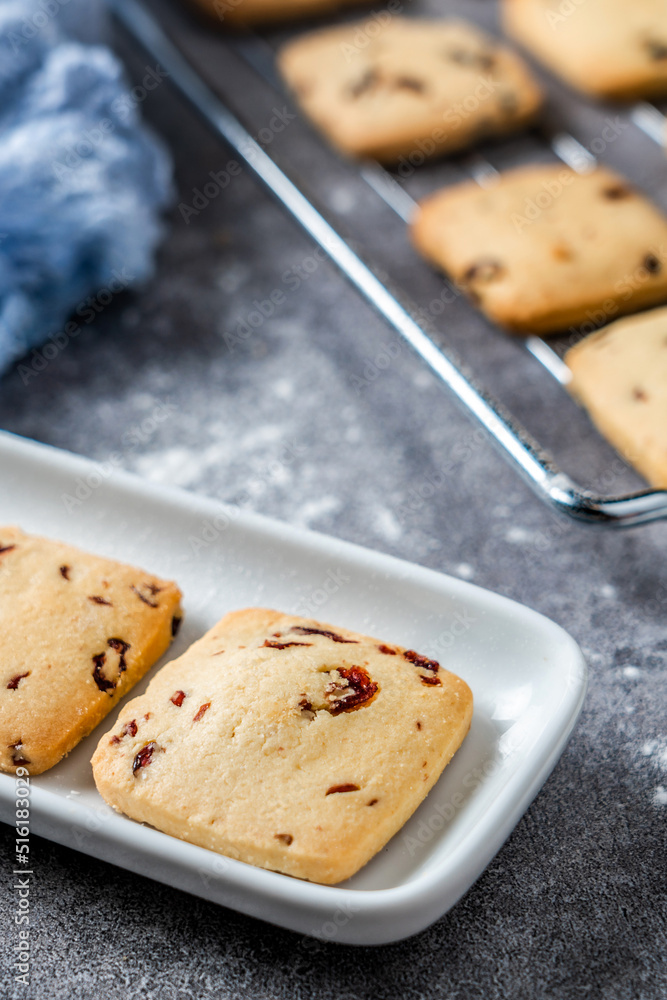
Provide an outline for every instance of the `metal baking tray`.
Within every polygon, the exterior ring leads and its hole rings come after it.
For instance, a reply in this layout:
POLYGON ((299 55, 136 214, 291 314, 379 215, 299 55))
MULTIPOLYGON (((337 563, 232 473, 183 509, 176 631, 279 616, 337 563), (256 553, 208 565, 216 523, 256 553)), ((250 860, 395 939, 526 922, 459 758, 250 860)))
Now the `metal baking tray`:
MULTIPOLYGON (((359 164, 341 160, 302 120, 289 142, 298 144, 298 167, 283 169, 275 158, 283 153, 276 133, 253 138, 252 132, 228 106, 232 97, 235 105, 258 87, 243 87, 244 71, 265 85, 264 104, 244 109, 244 120, 266 116, 267 99, 291 107, 272 66, 274 48, 289 35, 285 31, 262 35, 219 33, 193 19, 178 0, 107 0, 117 18, 138 43, 166 71, 171 84, 178 88, 209 126, 225 142, 341 270, 356 289, 423 360, 460 403, 481 424, 504 455, 543 501, 559 512, 583 523, 619 528, 667 519, 667 490, 647 489, 604 496, 598 486, 632 479, 633 475, 607 445, 606 464, 596 477, 598 488, 590 488, 558 468, 551 455, 515 416, 517 409, 532 417, 536 408, 526 410, 526 400, 515 394, 510 408, 480 385, 451 343, 461 309, 471 309, 447 282, 428 308, 417 308, 404 290, 416 281, 418 298, 429 294, 428 266, 413 259, 392 271, 396 246, 405 240, 405 223, 421 193, 473 176, 481 185, 497 169, 489 160, 500 161, 501 168, 536 159, 559 158, 576 169, 586 169, 621 135, 618 151, 634 157, 620 168, 627 175, 643 139, 656 156, 664 156, 665 118, 657 108, 642 103, 619 114, 615 107, 588 110, 588 116, 598 115, 603 137, 586 144, 568 130, 586 129, 586 104, 562 88, 555 102, 550 98, 538 131, 493 145, 488 159, 481 151, 411 170, 408 183, 373 162, 359 164), (342 211, 340 204, 321 209, 312 193, 313 179, 325 171, 330 184, 331 172, 375 192, 372 206, 366 197, 358 222, 364 249, 357 250, 358 236, 349 234, 349 220, 329 221, 342 211), (458 301, 445 338, 434 319, 451 294, 458 301), (377 213, 381 206, 403 229, 386 240, 391 224, 377 213), (382 246, 392 245, 391 260, 383 259, 382 246)), ((500 370, 525 372, 528 402, 551 390, 538 381, 547 370, 569 416, 588 437, 594 433, 563 388, 568 372, 560 357, 567 343, 531 337, 524 341, 501 334, 479 318, 480 335, 472 338, 477 355, 500 370)), ((658 200, 667 201, 667 169, 658 200)), ((641 164, 652 161, 645 148, 641 164)), ((637 180, 646 187, 646 169, 637 180)), ((541 438, 551 430, 543 427, 541 438)))

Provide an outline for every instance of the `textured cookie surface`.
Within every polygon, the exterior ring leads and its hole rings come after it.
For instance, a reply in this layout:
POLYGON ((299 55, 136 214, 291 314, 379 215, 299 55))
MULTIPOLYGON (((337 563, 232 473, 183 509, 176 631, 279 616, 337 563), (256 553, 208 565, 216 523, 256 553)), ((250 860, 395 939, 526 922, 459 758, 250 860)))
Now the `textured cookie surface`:
POLYGON ((601 97, 631 98, 667 95, 667 0, 581 0, 565 4, 560 0, 503 0, 503 11, 506 30, 569 83, 583 91, 601 97))
POLYGON ((552 333, 577 324, 601 325, 622 314, 667 301, 667 219, 648 200, 617 175, 601 168, 584 175, 556 165, 523 167, 503 174, 484 188, 472 182, 441 191, 423 201, 412 229, 415 245, 428 259, 449 273, 491 319, 516 332, 552 333))
POLYGON ((520 57, 475 27, 459 21, 419 21, 387 16, 387 22, 368 21, 311 33, 285 46, 279 55, 279 68, 307 114, 337 147, 350 154, 372 156, 384 161, 395 161, 404 156, 416 166, 428 155, 457 151, 479 139, 513 131, 532 119, 539 107, 542 96, 520 57))
POLYGON ((229 614, 181 657, 162 668, 145 693, 125 706, 113 731, 101 739, 92 761, 97 789, 114 808, 174 836, 257 866, 328 884, 344 881, 368 861, 400 828, 429 791, 467 733, 472 713, 472 697, 466 683, 434 662, 412 652, 336 627, 257 608, 229 614))
POLYGON ((21 765, 34 775, 53 766, 94 728, 166 650, 180 621, 180 592, 176 586, 138 569, 88 554, 72 546, 26 534, 16 527, 0 527, 0 770, 13 771, 21 765))
POLYGON ((667 489, 667 307, 617 322, 591 335, 570 350, 565 358, 572 374, 570 388, 587 409, 594 422, 615 447, 655 486, 667 489))
POLYGON ((349 6, 364 4, 365 0, 192 0, 196 5, 221 23, 236 27, 242 27, 262 23, 271 23, 306 17, 330 14, 349 6))

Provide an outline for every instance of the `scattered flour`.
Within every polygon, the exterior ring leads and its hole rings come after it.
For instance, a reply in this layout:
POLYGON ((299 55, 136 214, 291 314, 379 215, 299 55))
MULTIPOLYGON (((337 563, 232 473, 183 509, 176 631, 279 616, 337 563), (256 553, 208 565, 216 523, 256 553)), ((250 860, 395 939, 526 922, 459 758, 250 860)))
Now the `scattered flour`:
POLYGON ((309 501, 301 506, 293 521, 298 525, 308 526, 321 518, 338 510, 340 506, 340 500, 334 496, 325 496, 317 500, 309 501))
POLYGON ((389 541, 393 542, 398 540, 402 534, 402 528, 398 521, 392 512, 386 508, 377 506, 374 511, 373 516, 373 521, 378 533, 389 541))
POLYGON ((522 527, 516 526, 512 526, 505 534, 505 539, 509 542, 517 544, 529 543, 533 537, 532 533, 522 527))

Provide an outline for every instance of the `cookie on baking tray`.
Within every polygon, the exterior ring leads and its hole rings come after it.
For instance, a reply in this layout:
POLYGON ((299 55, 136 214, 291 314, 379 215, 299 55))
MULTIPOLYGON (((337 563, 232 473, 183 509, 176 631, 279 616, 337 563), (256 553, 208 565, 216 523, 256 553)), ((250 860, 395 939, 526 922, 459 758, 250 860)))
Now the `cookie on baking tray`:
POLYGON ((521 128, 533 119, 541 105, 541 93, 522 59, 510 49, 471 24, 461 21, 428 21, 388 16, 384 25, 373 20, 334 27, 307 34, 282 47, 277 65, 305 112, 334 145, 346 153, 393 163, 406 156, 411 164, 422 162, 427 155, 455 152, 485 137, 503 135, 521 128))
POLYGON ((572 376, 569 388, 584 406, 599 429, 618 450, 654 486, 667 489, 667 308, 662 308, 619 321, 585 338, 564 356, 572 376))
POLYGON ((337 12, 347 7, 364 5, 369 0, 192 0, 202 11, 216 19, 222 24, 241 28, 263 23, 274 23, 314 16, 323 16, 337 12))
POLYGON ((559 0, 502 0, 505 30, 566 81, 580 90, 598 97, 629 99, 667 95, 667 0, 587 0, 566 4, 559 0))
POLYGON ((63 543, 29 535, 15 527, 0 527, 0 770, 11 773, 20 765, 35 775, 53 766, 98 724, 167 649, 180 622, 180 590, 174 585, 142 570, 89 554, 63 543))
POLYGON ((667 301, 667 219, 650 201, 619 176, 602 167, 581 175, 562 165, 533 165, 504 172, 483 188, 472 181, 440 191, 422 201, 411 232, 418 251, 452 277, 488 317, 513 332, 550 334, 586 322, 599 325, 616 316, 667 301))
POLYGON ((466 683, 424 656, 348 630, 269 610, 249 609, 228 614, 182 656, 161 669, 144 694, 125 705, 112 732, 102 738, 92 760, 97 789, 114 808, 171 835, 248 863, 328 885, 349 878, 388 842, 425 797, 469 731, 473 699, 466 683))

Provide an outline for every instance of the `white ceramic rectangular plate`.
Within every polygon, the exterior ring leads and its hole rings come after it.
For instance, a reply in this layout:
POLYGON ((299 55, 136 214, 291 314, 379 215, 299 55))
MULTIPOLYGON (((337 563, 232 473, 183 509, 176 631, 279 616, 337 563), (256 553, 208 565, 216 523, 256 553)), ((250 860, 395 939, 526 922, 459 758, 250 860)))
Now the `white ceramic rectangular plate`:
MULTIPOLYGON (((452 907, 495 855, 545 781, 561 753, 582 707, 587 671, 578 645, 560 627, 529 609, 456 579, 324 536, 291 527, 178 490, 157 487, 121 471, 0 432, 0 524, 16 523, 29 531, 65 540, 103 555, 142 565, 156 574, 176 579, 184 592, 186 620, 170 656, 178 655, 229 610, 253 605, 306 614, 421 651, 462 676, 472 688, 476 705, 470 734, 424 803, 391 842, 358 875, 337 887, 320 886, 241 863, 178 840, 113 812, 95 791, 89 760, 99 739, 114 724, 115 711, 58 766, 32 780, 31 830, 36 834, 220 904, 306 934, 352 944, 379 944, 401 939, 422 930, 452 907)), ((0 820, 14 825, 14 777, 0 774, 0 820)), ((145 689, 147 677, 133 692, 145 689)))

